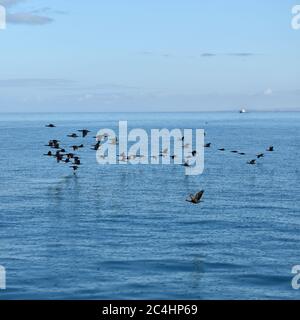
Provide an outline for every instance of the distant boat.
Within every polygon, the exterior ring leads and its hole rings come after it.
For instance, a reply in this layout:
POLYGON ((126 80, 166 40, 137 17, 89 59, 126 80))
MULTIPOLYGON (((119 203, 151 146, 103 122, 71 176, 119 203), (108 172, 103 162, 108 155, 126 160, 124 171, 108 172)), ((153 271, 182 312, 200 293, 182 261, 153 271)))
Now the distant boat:
POLYGON ((239 113, 243 114, 241 113, 246 113, 246 109, 242 108, 239 112, 239 113))

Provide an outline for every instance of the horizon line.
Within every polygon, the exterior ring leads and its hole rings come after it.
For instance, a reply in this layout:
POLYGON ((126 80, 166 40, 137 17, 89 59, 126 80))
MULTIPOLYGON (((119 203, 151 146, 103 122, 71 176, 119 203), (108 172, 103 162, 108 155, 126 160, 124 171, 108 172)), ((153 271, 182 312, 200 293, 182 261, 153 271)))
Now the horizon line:
MULTIPOLYGON (((200 110, 195 111, 191 110, 187 111, 129 111, 113 111, 115 110, 109 111, 8 111, 10 112, 4 111, 0 111, 0 114, 15 114, 26 113, 30 114, 37 113, 51 113, 55 114, 72 113, 72 114, 77 113, 222 113, 220 112, 227 113, 239 113, 240 110, 204 110, 200 111, 200 110)), ((248 113, 259 113, 263 112, 268 113, 276 112, 280 113, 291 112, 300 112, 300 107, 299 109, 277 110, 252 110, 246 111, 246 115, 248 113)))

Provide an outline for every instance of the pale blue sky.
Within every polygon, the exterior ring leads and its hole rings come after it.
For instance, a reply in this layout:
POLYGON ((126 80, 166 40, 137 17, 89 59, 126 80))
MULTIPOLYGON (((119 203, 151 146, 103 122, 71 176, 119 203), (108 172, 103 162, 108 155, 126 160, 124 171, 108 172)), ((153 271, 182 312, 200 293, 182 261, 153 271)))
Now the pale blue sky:
POLYGON ((300 110, 300 32, 291 28, 292 8, 298 1, 282 0, 248 1, 234 0, 88 0, 84 1, 32 0, 0 0, 0 4, 6 5, 8 22, 6 30, 0 30, 0 112, 23 111, 186 111, 235 110, 245 105, 249 110, 300 110))

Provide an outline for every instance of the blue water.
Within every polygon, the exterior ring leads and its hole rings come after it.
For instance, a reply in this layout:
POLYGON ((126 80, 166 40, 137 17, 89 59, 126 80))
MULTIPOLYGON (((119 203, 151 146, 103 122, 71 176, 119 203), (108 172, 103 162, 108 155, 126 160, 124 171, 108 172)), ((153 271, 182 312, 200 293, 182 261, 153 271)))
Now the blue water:
MULTIPOLYGON (((160 114, 0 114, 0 264, 7 268, 7 290, 0 292, 0 299, 267 299, 300 299, 300 291, 291 289, 292 266, 300 263, 300 184, 300 113, 251 113, 241 115, 237 113, 160 114), (104 127, 116 129, 119 120, 129 120, 129 127, 149 128, 202 128, 206 130, 206 142, 212 142, 212 149, 205 149, 205 172, 199 176, 185 176, 183 166, 101 166, 96 163, 94 151, 86 149, 81 151, 84 164, 76 177, 67 168, 41 155, 48 150, 44 145, 49 139, 60 139, 76 129, 87 127, 95 132, 104 127), (270 153, 255 166, 245 164, 254 156, 240 156, 227 152, 221 153, 217 148, 237 149, 252 155, 264 150, 273 144, 276 152, 270 153), (187 195, 205 188, 204 202, 195 206, 185 201, 187 195), (59 127, 51 130, 43 126, 52 121, 59 127)), ((63 138, 68 144, 74 140, 63 138)), ((86 141, 93 142, 91 135, 86 141)))

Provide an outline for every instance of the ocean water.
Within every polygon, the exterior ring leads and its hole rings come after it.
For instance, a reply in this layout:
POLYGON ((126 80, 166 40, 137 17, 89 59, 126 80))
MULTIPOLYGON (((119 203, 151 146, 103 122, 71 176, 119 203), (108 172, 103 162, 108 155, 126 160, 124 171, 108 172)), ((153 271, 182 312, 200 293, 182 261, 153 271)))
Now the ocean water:
POLYGON ((133 114, 0 114, 0 264, 7 269, 7 290, 0 290, 0 299, 300 299, 300 291, 293 290, 291 268, 300 263, 299 247, 300 243, 300 113, 237 113, 133 114), (71 146, 74 141, 65 135, 85 126, 94 132, 82 141, 87 145, 94 143, 92 136, 101 128, 117 128, 118 120, 128 120, 128 128, 198 128, 207 130, 205 140, 212 143, 212 147, 205 150, 205 171, 200 176, 185 176, 183 167, 174 165, 164 166, 123 165, 103 166, 96 163, 95 152, 86 148, 80 151, 83 165, 76 177, 67 167, 43 156, 48 149, 44 146, 49 139, 58 139, 71 146), (245 163, 257 153, 262 151, 274 144, 275 152, 269 153, 253 167, 245 163), (197 206, 185 201, 187 195, 205 189, 204 201, 197 206), (247 152, 246 156, 217 151, 220 147, 247 152), (58 127, 50 130, 44 126, 53 121, 58 127))

